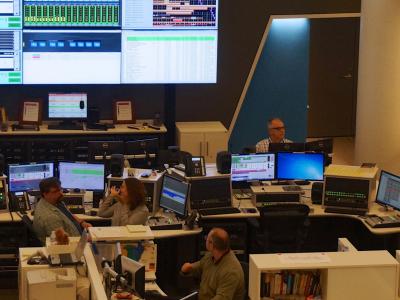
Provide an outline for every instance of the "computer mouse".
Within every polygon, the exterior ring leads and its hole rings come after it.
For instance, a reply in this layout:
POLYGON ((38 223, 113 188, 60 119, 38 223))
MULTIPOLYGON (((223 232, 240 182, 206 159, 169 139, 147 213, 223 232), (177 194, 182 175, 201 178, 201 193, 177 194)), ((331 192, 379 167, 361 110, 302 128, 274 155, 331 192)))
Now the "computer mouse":
POLYGON ((248 208, 247 211, 249 213, 256 213, 257 211, 257 209, 255 208, 248 208))
POLYGON ((151 173, 144 172, 140 174, 140 177, 145 178, 146 178, 150 177, 151 173))

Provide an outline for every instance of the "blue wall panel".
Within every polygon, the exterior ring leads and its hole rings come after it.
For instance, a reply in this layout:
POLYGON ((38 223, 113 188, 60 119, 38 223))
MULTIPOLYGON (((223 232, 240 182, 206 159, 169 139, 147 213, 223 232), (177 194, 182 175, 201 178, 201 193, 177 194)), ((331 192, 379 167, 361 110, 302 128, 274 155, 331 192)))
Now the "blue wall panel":
POLYGON ((277 116, 284 120, 286 127, 286 137, 294 141, 304 141, 307 134, 307 115, 309 60, 309 23, 307 19, 282 19, 273 21, 263 50, 234 128, 229 143, 230 152, 238 152, 245 146, 255 145, 260 140, 266 137, 267 133, 266 124, 269 118, 277 116))

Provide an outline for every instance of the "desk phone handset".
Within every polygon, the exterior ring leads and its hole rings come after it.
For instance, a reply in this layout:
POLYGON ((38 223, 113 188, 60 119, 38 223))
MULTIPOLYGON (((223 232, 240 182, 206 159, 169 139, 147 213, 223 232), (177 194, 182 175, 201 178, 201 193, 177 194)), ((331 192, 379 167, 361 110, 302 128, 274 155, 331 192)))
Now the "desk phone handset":
POLYGON ((205 161, 203 156, 191 156, 186 158, 185 167, 185 175, 189 177, 201 176, 205 176, 206 174, 205 161))
POLYGON ((26 211, 31 209, 27 192, 10 192, 9 195, 9 210, 11 211, 26 212, 26 211))

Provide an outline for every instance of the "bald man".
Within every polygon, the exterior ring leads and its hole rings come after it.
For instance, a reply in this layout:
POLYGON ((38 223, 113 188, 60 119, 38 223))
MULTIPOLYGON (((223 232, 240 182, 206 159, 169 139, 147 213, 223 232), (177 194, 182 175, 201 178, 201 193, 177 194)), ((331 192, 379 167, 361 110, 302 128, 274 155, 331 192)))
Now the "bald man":
POLYGON ((267 125, 269 137, 260 141, 256 144, 256 152, 259 153, 264 153, 269 151, 269 144, 272 143, 291 143, 292 141, 285 138, 285 126, 282 120, 278 118, 273 118, 269 120, 267 125))
POLYGON ((182 274, 190 275, 201 279, 199 294, 199 300, 228 300, 232 299, 239 300, 243 300, 245 287, 243 270, 238 260, 235 255, 230 249, 230 243, 229 236, 226 231, 220 228, 213 228, 208 234, 206 242, 206 248, 208 252, 201 260, 194 263, 185 263, 181 268, 182 274))

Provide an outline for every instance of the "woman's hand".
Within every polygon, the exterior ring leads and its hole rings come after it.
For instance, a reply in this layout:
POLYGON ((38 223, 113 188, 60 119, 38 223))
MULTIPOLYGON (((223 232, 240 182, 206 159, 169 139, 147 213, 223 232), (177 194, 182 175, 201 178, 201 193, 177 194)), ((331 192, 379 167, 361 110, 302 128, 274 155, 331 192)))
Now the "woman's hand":
POLYGON ((110 195, 114 197, 119 198, 119 192, 120 192, 119 188, 117 188, 114 186, 112 186, 110 190, 110 195))

